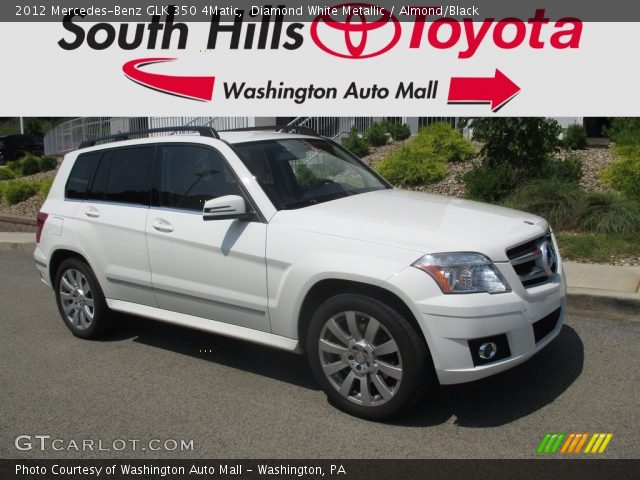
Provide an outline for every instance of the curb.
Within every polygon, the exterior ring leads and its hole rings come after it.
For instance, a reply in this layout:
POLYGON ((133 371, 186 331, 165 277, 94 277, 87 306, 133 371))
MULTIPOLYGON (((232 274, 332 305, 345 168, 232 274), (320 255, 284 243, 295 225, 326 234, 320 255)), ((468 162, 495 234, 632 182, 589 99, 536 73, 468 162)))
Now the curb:
POLYGON ((615 319, 622 319, 640 321, 640 295, 628 293, 605 293, 597 291, 590 291, 587 289, 576 288, 572 289, 570 287, 568 295, 568 313, 588 316, 603 315, 615 319))
POLYGON ((12 223, 22 225, 33 226, 33 227, 37 226, 36 219, 28 217, 17 216, 7 215, 0 215, 0 222, 12 223))
POLYGON ((0 252, 10 251, 31 253, 35 250, 35 246, 36 246, 35 242, 0 242, 0 252))

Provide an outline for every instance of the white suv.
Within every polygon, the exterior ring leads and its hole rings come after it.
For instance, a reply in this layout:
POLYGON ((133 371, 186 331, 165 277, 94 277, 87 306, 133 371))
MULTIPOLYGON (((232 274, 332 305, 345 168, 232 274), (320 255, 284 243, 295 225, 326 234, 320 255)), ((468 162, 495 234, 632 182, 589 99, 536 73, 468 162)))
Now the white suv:
POLYGON ((546 346, 561 331, 567 291, 556 243, 545 220, 524 212, 452 198, 397 190, 338 144, 313 134, 297 134, 260 130, 219 132, 204 128, 189 129, 201 135, 157 135, 167 129, 146 130, 147 138, 128 139, 126 134, 93 141, 66 156, 39 216, 35 262, 44 282, 53 287, 61 316, 74 336, 93 339, 106 331, 114 310, 307 354, 316 379, 334 404, 353 415, 379 420, 408 410, 432 385, 472 381, 518 365, 546 346))

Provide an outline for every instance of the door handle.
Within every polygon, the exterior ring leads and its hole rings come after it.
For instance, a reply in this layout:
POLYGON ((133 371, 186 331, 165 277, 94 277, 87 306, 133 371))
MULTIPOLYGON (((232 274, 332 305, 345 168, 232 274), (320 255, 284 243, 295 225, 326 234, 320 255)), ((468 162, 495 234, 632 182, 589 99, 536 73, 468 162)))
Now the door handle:
POLYGON ((100 213, 99 210, 94 207, 90 206, 91 207, 87 207, 84 212, 87 217, 96 218, 100 217, 100 213))
POLYGON ((157 218, 152 221, 152 227, 156 230, 160 232, 169 233, 173 231, 174 229, 173 225, 172 225, 164 219, 157 218))

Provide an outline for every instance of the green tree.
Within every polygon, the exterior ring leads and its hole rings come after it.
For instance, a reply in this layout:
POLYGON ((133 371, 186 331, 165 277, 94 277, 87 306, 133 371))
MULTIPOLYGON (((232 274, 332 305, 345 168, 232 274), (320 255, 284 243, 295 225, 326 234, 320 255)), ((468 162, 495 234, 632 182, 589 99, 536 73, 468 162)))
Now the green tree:
POLYGON ((559 145, 559 135, 562 129, 555 120, 544 118, 477 118, 467 122, 473 129, 473 138, 484 143, 481 153, 487 166, 494 166, 504 163, 508 163, 527 177, 532 178, 541 177, 549 160, 559 145))

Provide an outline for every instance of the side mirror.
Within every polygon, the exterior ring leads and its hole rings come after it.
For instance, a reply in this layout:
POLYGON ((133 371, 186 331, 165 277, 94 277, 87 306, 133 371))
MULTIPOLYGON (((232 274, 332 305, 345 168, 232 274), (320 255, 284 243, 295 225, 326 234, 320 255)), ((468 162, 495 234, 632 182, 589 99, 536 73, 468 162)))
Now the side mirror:
POLYGON ((243 197, 236 195, 227 195, 206 201, 203 208, 203 220, 207 221, 209 220, 242 219, 247 220, 253 218, 254 214, 250 212, 247 212, 246 204, 243 197))

